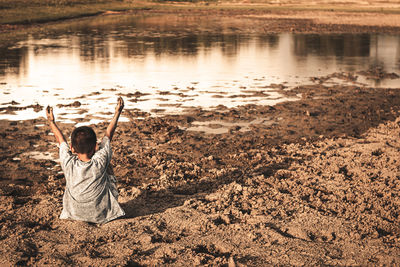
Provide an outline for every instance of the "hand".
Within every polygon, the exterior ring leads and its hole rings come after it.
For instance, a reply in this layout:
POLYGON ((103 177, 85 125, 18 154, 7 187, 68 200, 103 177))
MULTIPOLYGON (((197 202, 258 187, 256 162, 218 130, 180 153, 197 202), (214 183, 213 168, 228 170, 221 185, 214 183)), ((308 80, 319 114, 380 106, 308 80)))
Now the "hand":
POLYGON ((54 120, 53 108, 49 106, 47 106, 46 111, 47 120, 50 122, 54 122, 55 118, 54 120))
POLYGON ((124 102, 121 96, 120 98, 119 96, 118 101, 115 111, 117 113, 121 113, 124 107, 124 102))

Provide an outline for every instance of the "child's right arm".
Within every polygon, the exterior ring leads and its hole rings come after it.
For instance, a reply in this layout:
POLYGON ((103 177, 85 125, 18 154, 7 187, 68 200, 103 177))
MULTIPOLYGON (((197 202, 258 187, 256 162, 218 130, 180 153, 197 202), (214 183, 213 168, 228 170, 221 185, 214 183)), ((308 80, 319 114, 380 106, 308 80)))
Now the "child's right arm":
POLYGON ((46 111, 46 116, 52 131, 53 132, 58 143, 60 144, 66 141, 61 131, 58 127, 55 122, 53 111, 53 108, 49 106, 47 106, 46 111))

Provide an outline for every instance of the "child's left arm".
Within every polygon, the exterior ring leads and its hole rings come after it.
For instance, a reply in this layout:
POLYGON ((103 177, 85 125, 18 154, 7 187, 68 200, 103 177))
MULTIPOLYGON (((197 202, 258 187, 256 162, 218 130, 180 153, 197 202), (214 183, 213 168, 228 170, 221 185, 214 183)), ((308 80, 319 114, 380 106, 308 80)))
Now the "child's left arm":
POLYGON ((111 141, 113 137, 115 130, 117 126, 118 120, 121 114, 124 107, 124 102, 121 96, 120 98, 119 96, 117 105, 115 109, 115 113, 109 125, 106 130, 106 134, 105 134, 109 139, 111 141))
POLYGON ((51 128, 52 132, 53 132, 58 143, 60 144, 66 141, 61 131, 57 125, 56 125, 54 116, 53 112, 53 108, 49 106, 47 106, 46 111, 46 116, 51 128))

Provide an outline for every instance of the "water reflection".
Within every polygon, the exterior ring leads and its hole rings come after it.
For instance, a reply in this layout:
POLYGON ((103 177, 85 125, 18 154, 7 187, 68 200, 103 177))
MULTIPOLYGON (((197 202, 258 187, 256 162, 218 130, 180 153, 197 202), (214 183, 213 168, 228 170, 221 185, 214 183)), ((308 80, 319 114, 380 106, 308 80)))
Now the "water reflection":
POLYGON ((20 70, 23 69, 24 64, 28 48, 24 47, 19 49, 10 49, 7 47, 0 47, 0 54, 2 58, 0 62, 0 75, 4 76, 5 74, 10 72, 15 73, 19 73, 20 70))
MULTIPOLYGON (((126 94, 140 92, 143 96, 130 99, 134 107, 145 111, 162 110, 169 112, 179 112, 193 106, 209 107, 223 105, 229 107, 251 103, 272 105, 285 99, 275 91, 267 88, 272 83, 283 83, 287 86, 309 83, 309 77, 325 75, 340 71, 350 71, 355 72, 375 66, 382 66, 386 72, 400 72, 400 37, 387 35, 355 34, 312 35, 287 33, 259 35, 227 34, 217 34, 211 27, 224 27, 214 21, 192 21, 188 18, 169 16, 163 19, 151 17, 136 18, 121 16, 101 20, 86 21, 66 27, 54 33, 30 36, 24 41, 9 47, 0 47, 0 70, 1 106, 6 106, 13 100, 24 106, 38 103, 44 105, 49 103, 68 104, 78 99, 90 114, 102 112, 105 117, 112 110, 115 93, 126 94), (186 26, 195 24, 199 27, 182 27, 182 19, 186 26)), ((399 87, 398 80, 372 81, 368 80, 359 80, 373 85, 399 87)), ((64 109, 66 120, 68 113, 75 113, 77 109, 64 109)), ((0 114, 0 118, 11 118, 11 114, 0 114)))
POLYGON ((372 36, 368 34, 362 34, 356 35, 352 34, 332 35, 320 35, 312 34, 310 35, 296 35, 294 39, 294 51, 295 55, 300 56, 316 55, 321 56, 334 56, 339 58, 350 57, 370 57, 371 40, 372 36))

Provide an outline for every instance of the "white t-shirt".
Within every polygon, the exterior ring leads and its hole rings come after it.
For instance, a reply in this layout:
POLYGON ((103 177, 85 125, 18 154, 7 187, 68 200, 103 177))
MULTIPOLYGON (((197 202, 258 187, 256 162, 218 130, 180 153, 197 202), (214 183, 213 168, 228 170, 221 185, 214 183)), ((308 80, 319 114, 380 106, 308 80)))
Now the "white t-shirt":
POLYGON ((77 156, 72 154, 67 143, 63 142, 60 146, 60 158, 61 166, 65 176, 66 182, 66 186, 63 199, 63 209, 60 218, 78 220, 96 223, 105 223, 126 214, 120 206, 118 202, 118 193, 115 183, 115 176, 106 173, 111 160, 112 154, 109 137, 103 137, 99 150, 94 154, 89 162, 80 161, 77 156))

